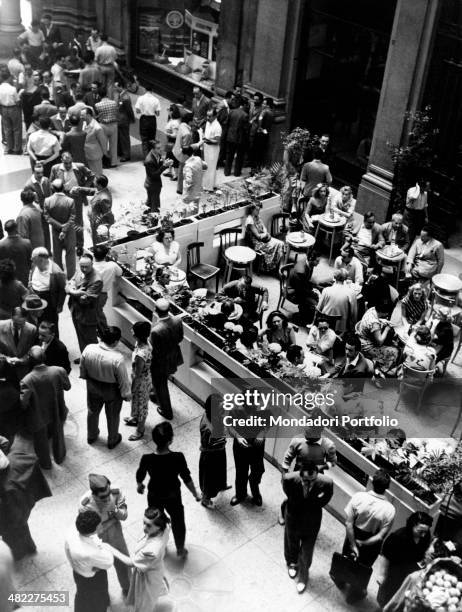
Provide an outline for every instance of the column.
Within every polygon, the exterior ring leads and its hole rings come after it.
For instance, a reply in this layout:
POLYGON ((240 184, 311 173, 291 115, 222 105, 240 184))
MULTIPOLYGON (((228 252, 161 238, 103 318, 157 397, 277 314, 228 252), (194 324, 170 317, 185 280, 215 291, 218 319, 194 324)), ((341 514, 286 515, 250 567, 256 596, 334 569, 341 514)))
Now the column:
POLYGON ((19 0, 2 0, 0 7, 0 58, 12 58, 12 51, 15 46, 16 40, 18 36, 24 29, 21 22, 20 8, 20 4, 19 0))
POLYGON ((219 32, 217 56, 216 91, 223 96, 226 91, 232 89, 236 82, 241 39, 241 35, 243 0, 227 0, 221 3, 220 9, 219 32))
POLYGON ((378 222, 383 222, 387 216, 392 188, 393 166, 387 143, 399 144, 405 140, 404 130, 407 128, 405 118, 406 111, 417 109, 425 86, 425 67, 428 63, 438 7, 438 2, 431 0, 398 0, 395 15, 377 115, 367 172, 363 177, 358 191, 357 210, 362 213, 368 210, 374 210, 378 222))

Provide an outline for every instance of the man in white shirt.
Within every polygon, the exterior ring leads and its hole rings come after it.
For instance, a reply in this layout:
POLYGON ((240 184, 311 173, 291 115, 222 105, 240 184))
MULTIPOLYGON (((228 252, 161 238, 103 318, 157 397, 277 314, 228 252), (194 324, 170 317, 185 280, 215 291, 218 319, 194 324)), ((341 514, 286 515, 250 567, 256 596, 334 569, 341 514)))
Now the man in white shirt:
POLYGON ((420 233, 420 237, 415 240, 409 252, 406 265, 406 274, 416 280, 424 282, 429 280, 434 276, 442 271, 444 264, 444 249, 443 244, 432 236, 432 232, 430 226, 424 226, 420 233))
POLYGON ((122 270, 118 264, 114 261, 106 259, 109 253, 109 248, 104 245, 96 245, 93 250, 94 260, 94 268, 100 275, 103 282, 103 287, 99 296, 97 317, 99 327, 103 326, 107 327, 107 321, 103 309, 107 301, 109 292, 112 292, 114 284, 118 278, 122 276, 122 270))
POLYGON ((139 129, 142 146, 143 156, 146 157, 150 151, 150 141, 155 140, 156 138, 157 124, 157 118, 160 113, 160 103, 157 97, 154 96, 152 86, 148 84, 146 87, 146 92, 139 97, 135 105, 135 112, 139 120, 139 129))
POLYGON ((416 183, 415 186, 408 189, 406 197, 406 205, 404 213, 404 222, 408 227, 410 244, 412 244, 414 240, 421 230, 424 224, 428 223, 428 195, 430 184, 421 177, 416 183))
POLYGON ((216 111, 212 109, 207 111, 207 120, 204 128, 202 141, 204 154, 204 160, 207 165, 207 169, 204 173, 203 180, 203 189, 212 193, 215 187, 216 171, 219 155, 222 132, 222 128, 216 117, 216 111))
POLYGON ((27 30, 18 36, 18 41, 23 42, 27 42, 28 48, 27 53, 33 68, 39 68, 40 61, 43 50, 43 45, 45 41, 45 36, 40 26, 40 21, 34 19, 31 23, 31 27, 27 30))
POLYGON ((363 272, 363 267, 358 258, 354 256, 354 251, 351 246, 345 245, 341 250, 340 255, 335 260, 334 265, 334 269, 345 269, 347 273, 347 278, 358 285, 362 285, 364 281, 363 272))
POLYGON ((128 564, 129 560, 126 556, 112 548, 109 544, 103 543, 97 535, 97 529, 101 521, 99 514, 92 510, 87 510, 78 514, 75 523, 76 529, 69 534, 65 542, 65 553, 73 570, 73 574, 77 589, 74 602, 74 611, 79 612, 105 612, 110 604, 107 571, 114 563, 114 554, 128 564))
POLYGON ((0 103, 2 126, 2 131, 6 144, 6 154, 22 154, 22 120, 19 95, 16 89, 13 85, 13 77, 6 71, 2 71, 1 76, 2 82, 0 85, 0 103))
POLYGON ((330 352, 334 345, 337 338, 337 336, 334 330, 330 329, 328 321, 324 319, 318 319, 317 326, 313 324, 310 329, 307 341, 307 345, 310 350, 321 356, 328 357, 330 352))
POLYGON ((382 234, 380 225, 375 220, 375 216, 372 211, 368 211, 364 215, 363 221, 356 231, 356 228, 352 228, 351 234, 346 236, 347 242, 353 246, 354 252, 359 260, 368 266, 373 264, 375 259, 375 252, 383 247, 385 243, 382 234))
MULTIPOLYGON (((343 549, 343 555, 355 554, 358 562, 369 567, 372 567, 380 552, 383 541, 390 531, 395 517, 395 507, 385 498, 385 492, 390 486, 390 476, 384 469, 378 469, 372 479, 372 490, 358 492, 354 494, 345 508, 346 524, 346 537, 343 549)), ((365 597, 366 593, 352 587, 347 598, 347 603, 353 603, 365 597)), ((337 586, 341 587, 345 585, 336 581, 337 586)))
POLYGON ((37 161, 42 161, 44 174, 49 179, 54 160, 59 157, 60 146, 58 138, 50 132, 51 124, 51 119, 45 116, 40 118, 39 123, 40 129, 30 135, 27 145, 27 151, 29 155, 32 169, 37 161))

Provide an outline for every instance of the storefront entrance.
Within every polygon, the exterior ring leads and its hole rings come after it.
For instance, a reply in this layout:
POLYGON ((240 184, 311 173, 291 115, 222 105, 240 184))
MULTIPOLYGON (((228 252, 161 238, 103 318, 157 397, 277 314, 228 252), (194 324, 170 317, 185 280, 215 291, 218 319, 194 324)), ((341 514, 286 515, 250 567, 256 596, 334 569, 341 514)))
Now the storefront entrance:
POLYGON ((377 3, 366 0, 356 0, 348 3, 343 0, 307 0, 302 25, 298 58, 298 69, 291 122, 292 127, 299 126, 308 128, 315 134, 330 133, 335 160, 331 165, 337 181, 358 185, 365 170, 370 149, 396 4, 396 0, 383 0, 377 3))

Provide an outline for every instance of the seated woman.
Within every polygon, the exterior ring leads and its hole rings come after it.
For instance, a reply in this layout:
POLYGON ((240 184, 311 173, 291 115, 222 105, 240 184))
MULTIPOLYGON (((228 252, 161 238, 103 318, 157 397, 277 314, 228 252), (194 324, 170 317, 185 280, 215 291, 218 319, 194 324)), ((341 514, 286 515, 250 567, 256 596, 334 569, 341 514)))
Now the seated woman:
POLYGON ((399 298, 399 293, 387 280, 382 273, 377 274, 371 274, 367 279, 362 288, 363 299, 367 307, 376 302, 376 296, 378 296, 384 309, 390 316, 399 298))
POLYGON ((310 233, 314 228, 315 221, 311 220, 313 215, 320 215, 325 212, 329 195, 329 189, 327 185, 323 183, 319 183, 313 191, 301 219, 303 230, 310 233))
POLYGON ((426 296, 424 289, 420 283, 416 283, 410 287, 406 296, 401 301, 402 310, 401 311, 404 326, 423 325, 430 309, 430 305, 426 296))
POLYGON ((415 333, 411 336, 406 344, 403 352, 404 360, 404 365, 409 367, 415 370, 424 371, 433 369, 436 362, 436 353, 434 348, 430 346, 431 340, 431 332, 429 328, 423 325, 416 327, 415 333))
POLYGON ((258 330, 256 326, 253 325, 243 329, 244 330, 237 342, 236 347, 239 351, 248 357, 250 356, 251 352, 257 348, 256 343, 258 339, 258 330))
POLYGON ((263 266, 264 270, 269 271, 277 270, 283 255, 283 242, 271 236, 260 218, 260 210, 262 206, 260 203, 250 205, 249 214, 246 219, 245 226, 246 235, 251 247, 263 255, 263 266))
POLYGON ((440 319, 433 330, 432 345, 434 347, 436 355, 436 363, 442 371, 437 373, 442 373, 443 362, 448 359, 449 359, 454 349, 454 334, 452 325, 449 318, 450 313, 449 309, 440 309, 440 319))
POLYGON ((269 314, 266 322, 267 328, 260 333, 260 337, 262 342, 267 344, 276 343, 280 345, 283 351, 287 351, 289 346, 296 344, 296 337, 294 329, 289 323, 287 317, 279 311, 274 311, 269 314))
POLYGON ((177 266, 181 263, 180 246, 178 242, 174 240, 175 235, 173 229, 166 229, 164 228, 159 231, 156 237, 156 241, 151 248, 155 264, 159 266, 177 266))
POLYGON ((355 209, 356 204, 356 200, 353 196, 353 192, 351 186, 345 186, 340 189, 340 193, 334 198, 328 207, 330 213, 330 210, 345 218, 346 218, 347 222, 352 216, 355 209))
POLYGON ((358 323, 356 330, 361 342, 361 351, 364 356, 374 361, 376 366, 381 374, 391 376, 396 376, 396 368, 399 356, 399 352, 397 348, 390 345, 392 338, 390 333, 391 329, 391 323, 386 319, 390 314, 387 307, 381 303, 379 295, 376 299, 369 302, 369 306, 362 318, 358 323))

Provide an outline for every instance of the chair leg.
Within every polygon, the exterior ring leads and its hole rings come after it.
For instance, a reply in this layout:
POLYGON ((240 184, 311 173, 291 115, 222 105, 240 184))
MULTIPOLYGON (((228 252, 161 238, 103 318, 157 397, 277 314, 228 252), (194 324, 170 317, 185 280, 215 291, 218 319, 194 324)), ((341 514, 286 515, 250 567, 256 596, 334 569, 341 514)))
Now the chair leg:
POLYGON ((216 293, 218 293, 219 283, 219 271, 216 275, 216 293))

